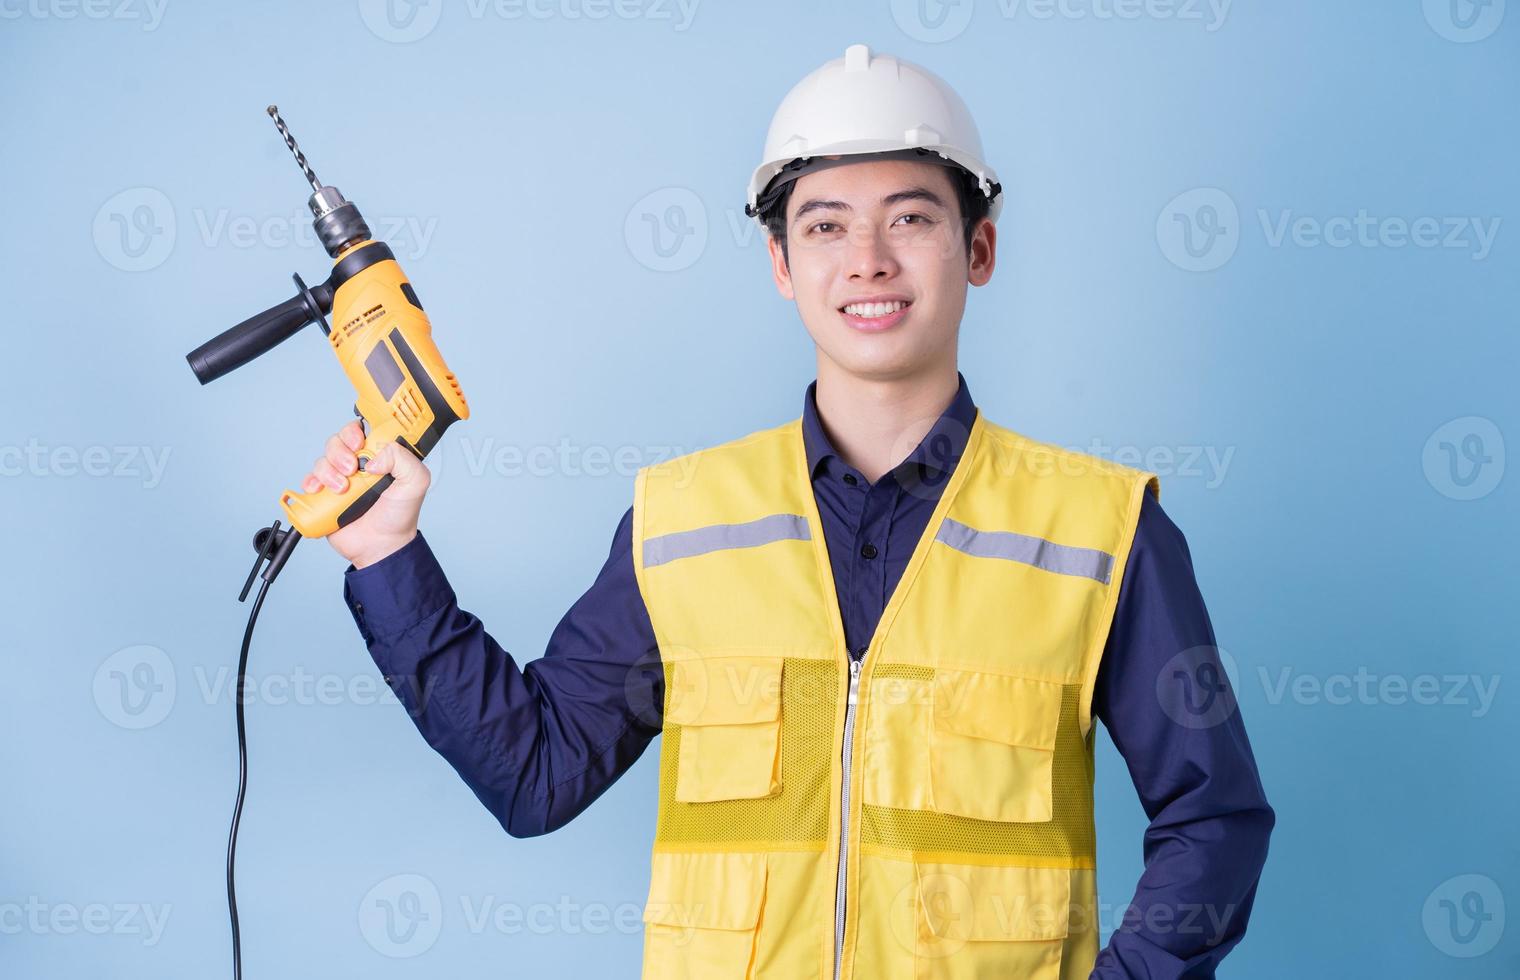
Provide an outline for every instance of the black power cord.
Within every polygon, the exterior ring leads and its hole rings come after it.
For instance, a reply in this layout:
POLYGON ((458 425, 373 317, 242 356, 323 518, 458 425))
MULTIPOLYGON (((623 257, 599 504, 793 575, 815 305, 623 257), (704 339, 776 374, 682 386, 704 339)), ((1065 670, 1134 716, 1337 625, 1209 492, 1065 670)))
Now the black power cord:
POLYGON ((239 769, 238 787, 229 834, 226 864, 227 897, 231 928, 234 980, 241 980, 240 930, 235 890, 235 862, 237 838, 247 783, 246 727, 244 702, 247 663, 255 624, 267 592, 302 536, 295 528, 281 529, 279 520, 270 527, 261 529, 253 539, 258 555, 238 599, 244 602, 255 578, 263 568, 262 582, 251 608, 240 651, 235 684, 235 706, 239 769))

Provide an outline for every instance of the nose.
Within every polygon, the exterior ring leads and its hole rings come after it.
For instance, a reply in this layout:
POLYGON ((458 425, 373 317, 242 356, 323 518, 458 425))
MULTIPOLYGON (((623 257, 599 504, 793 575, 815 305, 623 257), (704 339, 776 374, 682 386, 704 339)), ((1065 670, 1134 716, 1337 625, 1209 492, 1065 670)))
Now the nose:
POLYGON ((898 272, 899 266, 890 243, 885 235, 878 232, 871 221, 861 220, 851 226, 846 236, 848 253, 845 265, 851 280, 869 280, 892 277, 898 272))

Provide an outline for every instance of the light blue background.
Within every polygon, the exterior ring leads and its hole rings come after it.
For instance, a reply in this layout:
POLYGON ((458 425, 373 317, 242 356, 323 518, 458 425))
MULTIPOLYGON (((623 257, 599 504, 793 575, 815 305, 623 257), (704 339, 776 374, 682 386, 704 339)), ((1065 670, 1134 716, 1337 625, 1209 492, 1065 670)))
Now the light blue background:
MULTIPOLYGON (((305 185, 262 110, 277 101, 321 178, 340 186, 397 248, 475 413, 446 436, 422 524, 463 601, 510 651, 530 659, 597 570, 632 489, 629 471, 471 465, 498 448, 629 448, 636 465, 783 421, 798 413, 814 355, 794 309, 771 286, 761 240, 739 211, 772 109, 797 78, 858 40, 929 66, 965 95, 1008 192, 996 278, 969 298, 961 366, 989 418, 1077 449, 1129 447, 1161 472, 1165 508, 1186 534, 1219 640, 1236 662, 1241 706, 1279 822, 1246 941, 1225 963, 1228 977, 1495 977, 1520 975, 1520 924, 1478 958, 1504 921, 1498 912, 1466 946, 1421 910, 1476 881, 1485 914, 1520 908, 1513 621, 1520 525, 1499 439, 1520 439, 1516 389, 1520 12, 1491 6, 1464 36, 1438 1, 1236 2, 1224 12, 1159 3, 1116 17, 1112 0, 1067 0, 1063 9, 994 3, 699 4, 688 24, 673 3, 590 21, 577 0, 473 13, 463 0, 423 8, 399 36, 372 4, 142 4, 100 17, 60 0, 3 0, 0 39, 8 375, 1 391, 6 545, 0 877, 0 975, 10 978, 229 976, 222 858, 237 772, 230 679, 247 610, 234 599, 252 558, 249 541, 349 412, 351 393, 314 329, 212 386, 198 386, 183 355, 218 331, 291 294, 290 272, 320 280, 328 261, 305 235, 305 185), (1313 230, 1364 210, 1373 218, 1501 221, 1491 248, 1313 244, 1313 230), (1469 685, 1465 703, 1328 702, 1360 669, 1373 679, 1470 674, 1499 689, 1485 714, 1469 685), (160 658, 148 716, 126 714, 115 670, 160 658), (1440 444, 1465 438, 1486 463, 1449 472, 1440 444), (78 919, 119 905, 103 935, 78 919), (145 935, 144 906, 168 918, 160 936, 145 935), (1311 222, 1273 244, 1282 215, 1311 222), (645 215, 669 224, 658 250, 645 215)), ((634 976, 641 940, 626 911, 644 901, 657 752, 652 751, 584 817, 547 839, 510 840, 394 703, 377 703, 378 675, 340 598, 343 562, 322 542, 306 543, 266 602, 251 658, 250 785, 241 841, 239 891, 248 977, 634 976), (436 942, 412 959, 382 956, 360 926, 366 894, 422 874, 438 892, 436 942), (472 930, 466 911, 505 907, 525 917, 472 930), (304 676, 350 691, 287 690, 304 676)), ((1145 822, 1121 759, 1100 735, 1100 887, 1107 907, 1131 897, 1145 822)))

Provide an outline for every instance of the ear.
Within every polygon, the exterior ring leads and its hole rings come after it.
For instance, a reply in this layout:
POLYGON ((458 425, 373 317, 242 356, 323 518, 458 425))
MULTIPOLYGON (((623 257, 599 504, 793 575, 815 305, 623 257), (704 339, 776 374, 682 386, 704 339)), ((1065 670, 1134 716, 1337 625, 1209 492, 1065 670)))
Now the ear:
POLYGON ((984 285, 991 279, 996 263, 996 227, 989 218, 984 217, 979 222, 970 244, 969 253, 968 282, 976 287, 984 285))
POLYGON ((774 281, 779 292, 785 299, 794 300, 795 296, 787 262, 779 242, 775 237, 767 233, 767 245, 770 256, 774 281))

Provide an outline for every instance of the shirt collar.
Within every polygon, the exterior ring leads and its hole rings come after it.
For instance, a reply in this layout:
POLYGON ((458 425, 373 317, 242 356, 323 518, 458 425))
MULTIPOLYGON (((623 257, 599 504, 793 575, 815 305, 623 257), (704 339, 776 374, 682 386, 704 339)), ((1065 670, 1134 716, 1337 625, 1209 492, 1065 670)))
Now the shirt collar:
MULTIPOLYGON (((958 389, 950 404, 909 455, 898 465, 897 469, 916 464, 922 467, 927 475, 944 475, 953 471, 964 450, 977 411, 964 376, 957 372, 958 389)), ((806 389, 802 419, 802 428, 810 477, 815 477, 824 461, 831 458, 842 461, 824 431, 816 404, 816 379, 806 389)))

